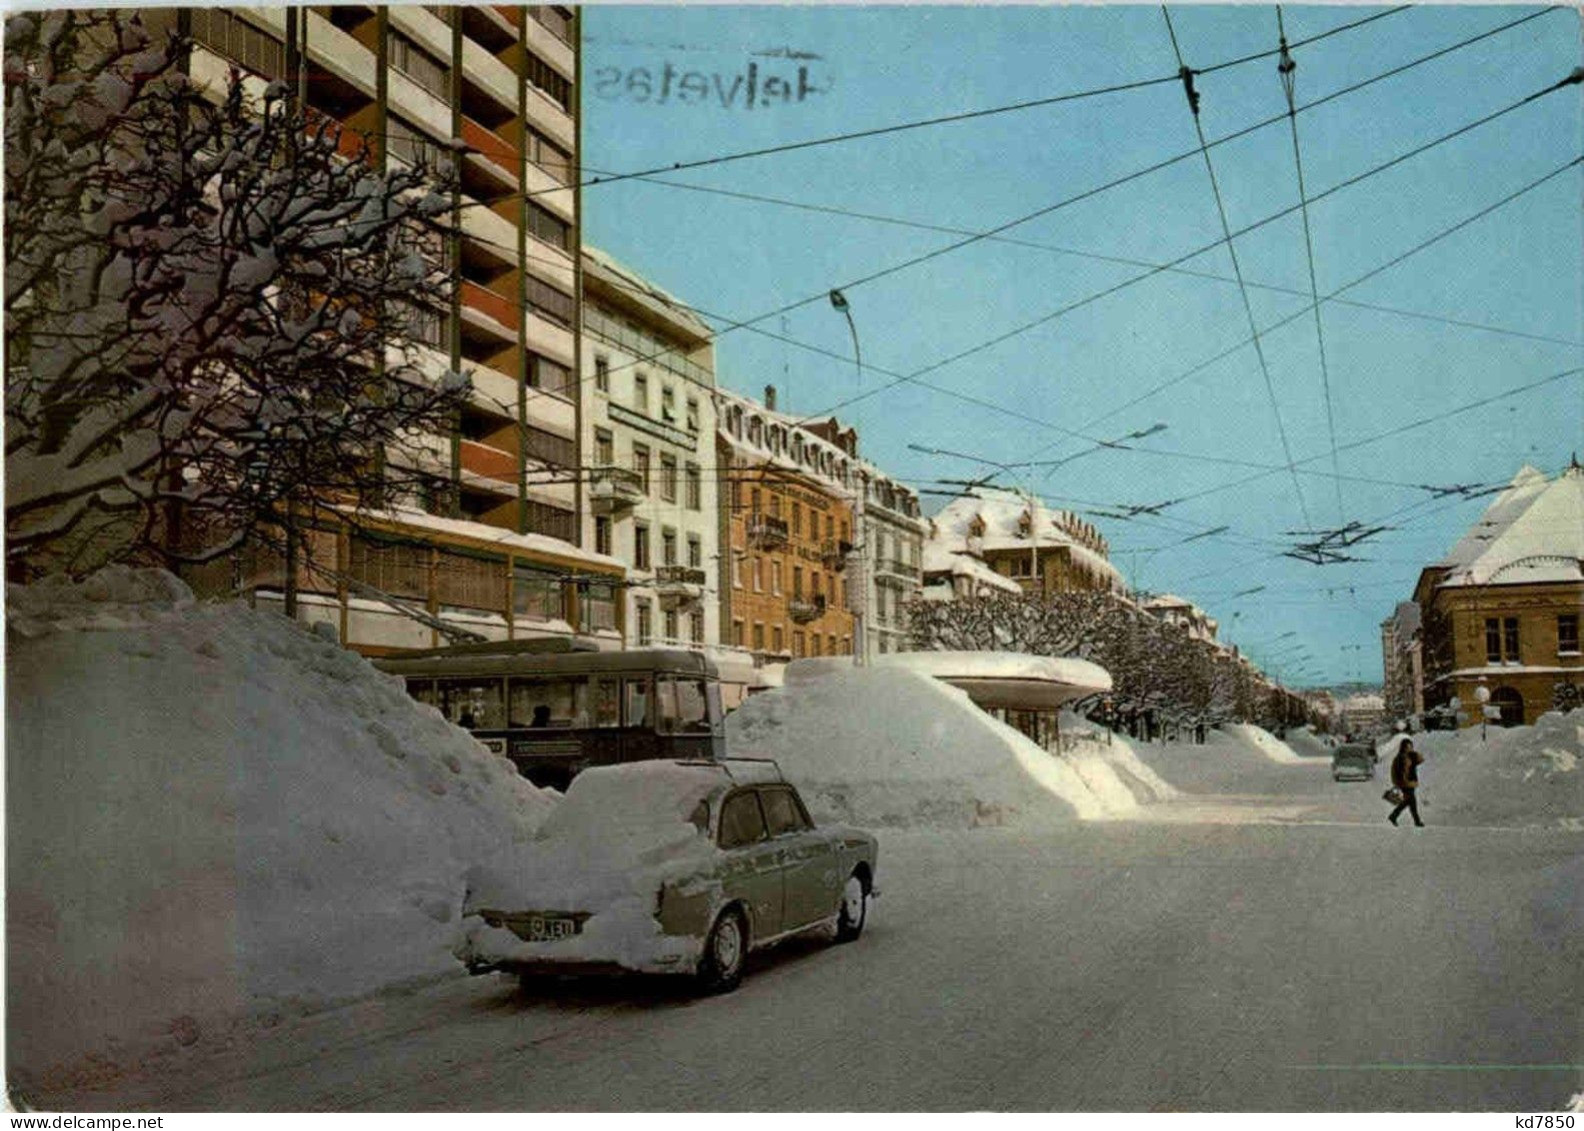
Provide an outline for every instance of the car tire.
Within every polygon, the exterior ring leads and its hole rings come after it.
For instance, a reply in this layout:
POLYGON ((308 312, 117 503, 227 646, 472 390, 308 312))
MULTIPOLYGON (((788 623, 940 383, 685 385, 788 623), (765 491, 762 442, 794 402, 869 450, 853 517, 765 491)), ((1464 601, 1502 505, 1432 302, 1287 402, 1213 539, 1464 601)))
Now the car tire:
POLYGON ((859 938, 867 920, 868 888, 859 873, 853 872, 844 886, 838 909, 835 936, 836 943, 849 943, 859 938))
POLYGON ((741 982, 746 962, 748 942, 746 923, 740 909, 728 908, 718 916, 707 937, 698 969, 698 982, 705 993, 726 993, 736 989, 741 982))

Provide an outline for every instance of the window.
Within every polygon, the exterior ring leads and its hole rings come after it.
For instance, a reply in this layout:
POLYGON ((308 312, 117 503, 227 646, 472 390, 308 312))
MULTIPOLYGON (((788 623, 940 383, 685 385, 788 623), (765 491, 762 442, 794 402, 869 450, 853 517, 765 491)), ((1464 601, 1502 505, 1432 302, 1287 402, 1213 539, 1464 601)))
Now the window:
POLYGON ((651 567, 650 554, 649 527, 641 522, 634 525, 634 568, 647 570, 651 567))
POLYGON ((620 726, 620 680, 613 677, 592 677, 589 686, 589 722, 594 728, 615 728, 620 726))
POLYGON ((502 727, 505 722, 502 680, 473 677, 436 680, 437 706, 450 722, 468 729, 493 729, 502 727))
POLYGON ((1507 662, 1515 663, 1519 661, 1519 623, 1517 617, 1509 617, 1504 619, 1504 634, 1505 658, 1507 662))
POLYGON ((544 60, 532 52, 525 52, 525 77, 530 84, 548 97, 565 111, 569 108, 571 87, 570 81, 558 73, 544 60))
POLYGON ((663 528, 662 535, 662 564, 669 566, 676 565, 677 538, 676 531, 670 528, 663 528))
POLYGON ((527 230, 535 237, 564 251, 571 250, 571 225, 540 205, 529 200, 527 214, 527 230))
POLYGON ((700 431, 699 416, 699 400, 695 397, 688 397, 686 401, 686 428, 692 432, 700 431))
POLYGON ((830 515, 826 515, 825 522, 825 537, 829 540, 834 540, 834 517, 830 515))
POLYGON ((677 498, 677 473, 678 467, 676 457, 667 453, 662 453, 660 457, 660 490, 661 498, 666 501, 675 502, 677 498))
POLYGON ((781 503, 782 501, 780 496, 772 493, 770 496, 770 503, 769 512, 771 516, 777 518, 781 517, 782 512, 781 503))
POLYGON ((526 9, 531 18, 564 42, 570 43, 572 39, 572 16, 565 9, 553 6, 533 5, 526 9))
MULTIPOLYGON (((625 725, 629 727, 651 727, 654 722, 652 711, 653 694, 649 679, 645 678, 634 678, 624 681, 625 703, 625 725)), ((640 623, 642 627, 649 619, 649 604, 645 599, 639 602, 640 623)), ((648 633, 645 627, 640 630, 648 633)))
POLYGON ((633 407, 638 411, 647 415, 649 410, 648 377, 641 372, 634 375, 633 407))
POLYGON ((651 487, 650 464, 650 452, 646 446, 635 444, 633 448, 633 468, 640 476, 643 490, 646 495, 650 493, 651 487))
POLYGON ((702 612, 694 611, 689 615, 690 629, 690 641, 695 644, 704 644, 704 617, 702 612))
POLYGON ((747 790, 729 797, 722 808, 719 841, 723 849, 741 847, 766 839, 768 834, 758 798, 753 791, 747 790))
POLYGON ((772 627, 772 650, 777 653, 782 653, 784 650, 784 635, 782 626, 777 625, 772 627))
POLYGON ((564 612, 560 578, 553 573, 539 571, 519 566, 514 573, 513 611, 516 618, 543 621, 562 617, 564 612))
POLYGON ((527 302, 534 311, 550 320, 569 328, 574 324, 575 301, 572 296, 533 275, 527 275, 524 279, 527 302))
POLYGON ((239 63, 244 67, 268 78, 279 78, 284 72, 284 47, 278 40, 249 24, 232 12, 221 8, 194 7, 191 11, 191 32, 194 39, 239 63))
POLYGON ((677 640, 679 635, 679 615, 676 609, 665 609, 663 616, 664 637, 667 642, 677 640))
POLYGON ((530 354, 529 360, 528 383, 531 387, 563 396, 569 396, 573 388, 572 371, 568 367, 536 354, 530 354))
POLYGON ((772 787, 761 790, 761 797, 770 837, 799 832, 812 827, 812 823, 807 817, 790 789, 783 787, 772 787))
POLYGON ((577 447, 574 441, 533 426, 526 426, 521 433, 526 456, 544 463, 569 468, 575 468, 578 460, 577 447))
POLYGON ((543 534, 566 541, 573 541, 578 537, 574 512, 531 499, 525 501, 526 520, 529 532, 543 534))
POLYGON ((528 678, 513 677, 509 680, 507 704, 509 726, 516 728, 568 728, 586 726, 589 722, 587 698, 588 685, 584 680, 528 678))
POLYGON ((802 532, 802 509, 798 503, 793 502, 791 508, 791 534, 794 536, 801 536, 802 532))
POLYGON ((526 143, 525 154, 526 158, 559 183, 567 185, 573 182, 571 157, 567 152, 531 128, 526 131, 526 143))
POLYGON ((763 592, 765 587, 764 583, 766 559, 761 558, 755 558, 753 562, 753 588, 755 592, 763 592))
POLYGON ((1558 654, 1576 654, 1580 652, 1579 629, 1579 614, 1560 614, 1557 618, 1557 626, 1558 654))
POLYGON ((450 103, 450 70, 447 65, 429 54, 399 33, 392 31, 390 35, 389 56, 391 65, 401 72, 429 93, 446 103, 450 103))
POLYGON ((711 730, 708 713, 708 703, 705 684, 702 680, 678 679, 662 679, 657 682, 660 722, 660 730, 664 733, 709 734, 711 730))
MULTIPOLYGON (((652 608, 648 600, 640 598, 636 601, 637 621, 637 637, 639 645, 646 645, 651 643, 653 637, 652 608)), ((629 683, 629 725, 633 725, 632 698, 632 689, 635 684, 629 683)))
POLYGON ((738 647, 743 647, 745 643, 745 623, 741 620, 734 620, 732 623, 732 643, 738 647))
POLYGON ((742 588, 744 585, 742 563, 743 559, 734 553, 731 557, 731 569, 732 583, 734 588, 742 588))
POLYGON ((688 463, 685 468, 685 504, 688 510, 698 511, 702 510, 702 487, 701 468, 696 464, 688 463))
POLYGON ((760 488, 750 488, 750 513, 756 516, 761 513, 761 493, 760 488))
POLYGON ((792 593, 793 599, 801 601, 803 596, 803 573, 802 568, 798 566, 794 566, 792 570, 792 593))
POLYGON ((610 518, 603 516, 596 516, 594 520, 594 548, 596 553, 610 555, 612 548, 612 526, 610 518))
POLYGON ((601 467, 611 467, 614 463, 614 441, 613 434, 606 429, 596 428, 594 435, 595 456, 596 464, 601 467))
POLYGON ((602 356, 596 356, 594 360, 594 384, 596 391, 609 393, 609 374, 610 366, 608 357, 602 356))
POLYGON ((612 630, 616 629, 616 615, 617 587, 613 583, 588 581, 581 584, 582 600, 581 628, 589 631, 612 630))
POLYGON ((687 537, 687 565, 691 568, 698 569, 702 568, 702 552, 700 536, 690 533, 687 537))
POLYGON ((782 561, 778 559, 772 561, 771 565, 772 589, 773 593, 779 595, 782 591, 782 561))
POLYGON ((675 424, 675 392, 673 388, 666 386, 661 390, 661 418, 665 423, 675 424))
MULTIPOLYGON (((440 145, 416 128, 397 116, 389 115, 387 121, 387 147, 390 155, 411 165, 433 165, 442 151, 440 145)), ((195 8, 195 20, 199 9, 195 8)))
POLYGON ((800 630, 795 630, 792 637, 793 643, 793 654, 794 658, 804 658, 806 645, 804 632, 800 630))
POLYGON ((810 635, 810 655, 817 657, 821 655, 821 638, 818 632, 810 635))
POLYGON ((763 652, 765 644, 765 638, 764 625, 761 623, 755 623, 753 627, 753 650, 763 652))

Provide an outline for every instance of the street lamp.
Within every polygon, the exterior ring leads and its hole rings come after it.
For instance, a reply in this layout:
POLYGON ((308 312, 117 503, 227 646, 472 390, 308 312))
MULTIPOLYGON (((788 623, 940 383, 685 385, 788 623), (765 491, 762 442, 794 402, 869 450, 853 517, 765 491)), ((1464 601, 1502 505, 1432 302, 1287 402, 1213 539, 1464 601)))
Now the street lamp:
MULTIPOLYGON (((855 475, 860 482, 855 494, 854 519, 854 531, 858 561, 858 589, 861 595, 860 607, 854 614, 854 666, 863 666, 866 649, 865 621, 870 594, 867 564, 867 549, 868 533, 865 526, 864 503, 865 489, 855 468, 855 475)), ((832 308, 844 316, 848 324, 854 348, 858 401, 862 396, 862 368, 860 343, 848 301, 841 291, 833 288, 828 295, 832 308)), ((854 411, 854 435, 861 435, 861 406, 854 411)), ((853 456, 856 465, 857 449, 855 442, 853 456)))

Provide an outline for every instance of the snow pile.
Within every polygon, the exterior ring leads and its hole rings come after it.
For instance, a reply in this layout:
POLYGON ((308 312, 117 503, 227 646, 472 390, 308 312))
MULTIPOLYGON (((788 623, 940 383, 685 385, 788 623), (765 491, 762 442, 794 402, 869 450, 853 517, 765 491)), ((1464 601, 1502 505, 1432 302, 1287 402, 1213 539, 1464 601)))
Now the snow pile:
POLYGON ((1309 728, 1298 728, 1287 732, 1284 739, 1289 748, 1301 758, 1321 758, 1330 759, 1334 753, 1334 748, 1328 746, 1324 740, 1309 728))
MULTIPOLYGON (((1419 769, 1421 805, 1426 806, 1425 819, 1434 823, 1560 827, 1584 830, 1584 776, 1579 767, 1584 758, 1584 712, 1574 711, 1566 715, 1554 712, 1542 715, 1534 726, 1505 728, 1490 726, 1483 741, 1477 727, 1456 731, 1435 731, 1412 735, 1415 747, 1426 757, 1419 769)), ((1400 735, 1381 745, 1383 774, 1400 741, 1400 735)))
POLYGON ((1063 754, 1093 791, 1103 795, 1122 785, 1135 803, 1131 806, 1119 799, 1116 808, 1125 809, 1178 797, 1180 792, 1143 760, 1125 736, 1094 728, 1090 722, 1070 712, 1063 712, 1060 721, 1064 742, 1063 754))
POLYGON ((1219 730, 1255 749, 1274 762, 1285 764, 1304 764, 1311 760, 1300 757, 1287 742, 1277 738, 1268 731, 1253 724, 1239 723, 1227 723, 1220 726, 1219 730))
POLYGON ((280 617, 239 604, 197 605, 180 581, 158 571, 104 570, 79 586, 61 581, 8 589, 8 1058, 13 1077, 61 1069, 104 1071, 160 1042, 194 1043, 238 1016, 264 1017, 454 971, 465 869, 514 840, 526 840, 552 802, 489 752, 358 657, 280 617))
POLYGON ((1121 815, 1136 808, 1136 799, 1102 757, 1090 751, 1073 760, 1053 755, 976 707, 964 692, 922 674, 899 668, 847 668, 827 674, 799 673, 781 689, 754 696, 727 719, 728 741, 737 756, 772 756, 803 795, 818 820, 893 827, 1021 825, 1121 815))

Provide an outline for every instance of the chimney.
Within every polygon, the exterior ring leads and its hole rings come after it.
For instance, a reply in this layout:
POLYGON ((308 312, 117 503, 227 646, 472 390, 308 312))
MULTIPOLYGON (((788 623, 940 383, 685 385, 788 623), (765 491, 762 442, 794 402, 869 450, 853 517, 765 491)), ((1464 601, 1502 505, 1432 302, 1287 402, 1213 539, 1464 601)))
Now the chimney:
POLYGON ((765 385, 764 394, 764 403, 766 408, 772 411, 776 410, 776 390, 774 384, 765 385))

